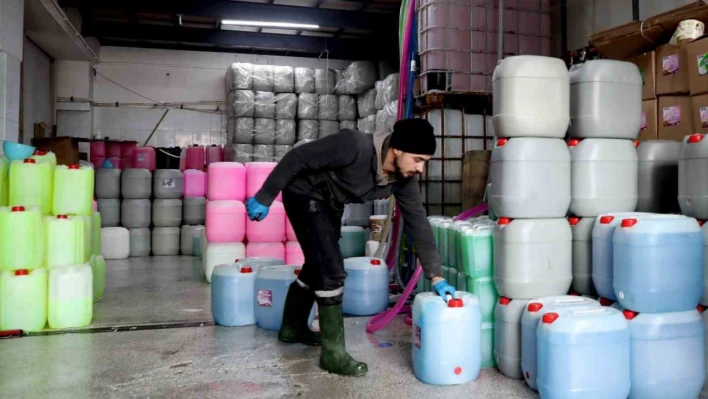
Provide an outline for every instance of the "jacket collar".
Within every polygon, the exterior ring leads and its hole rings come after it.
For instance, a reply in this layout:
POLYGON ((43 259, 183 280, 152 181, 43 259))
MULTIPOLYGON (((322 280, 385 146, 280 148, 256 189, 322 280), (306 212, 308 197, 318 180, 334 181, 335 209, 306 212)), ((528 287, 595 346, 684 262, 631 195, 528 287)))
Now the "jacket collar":
POLYGON ((373 134, 373 140, 377 158, 377 174, 376 178, 378 186, 385 186, 394 182, 398 179, 395 174, 388 174, 383 169, 383 162, 385 161, 385 157, 388 151, 392 132, 379 132, 373 134))

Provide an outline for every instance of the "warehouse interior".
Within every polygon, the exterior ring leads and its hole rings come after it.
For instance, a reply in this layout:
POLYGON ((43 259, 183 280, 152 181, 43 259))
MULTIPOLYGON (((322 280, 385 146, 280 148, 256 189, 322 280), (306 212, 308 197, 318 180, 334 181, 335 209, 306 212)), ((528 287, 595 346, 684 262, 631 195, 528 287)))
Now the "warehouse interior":
MULTIPOLYGON (((0 393, 0 397, 92 398, 96 397, 247 398, 473 397, 486 398, 708 398, 706 328, 708 324, 708 258, 704 254, 708 214, 708 149, 698 150, 708 129, 708 43, 704 38, 708 4, 699 0, 186 0, 140 2, 133 0, 0 0, 0 224, 0 393), (351 129, 373 135, 393 132, 395 121, 408 118, 426 119, 434 130, 436 149, 419 176, 420 201, 431 225, 443 278, 476 313, 463 321, 423 272, 427 270, 394 197, 346 204, 338 246, 349 274, 344 290, 346 351, 369 366, 364 378, 338 376, 320 368, 320 348, 277 341, 287 288, 269 288, 267 310, 262 309, 260 286, 269 270, 287 273, 268 283, 294 282, 306 260, 280 196, 270 208, 270 217, 260 223, 248 219, 248 203, 280 161, 298 148, 351 129), (239 307, 236 284, 247 284, 252 323, 224 322, 223 307, 239 307), (358 312, 346 287, 359 289, 368 308, 373 302, 367 295, 386 291, 380 308, 358 312), (267 327, 258 314, 278 308, 277 327, 267 327), (568 328, 570 337, 553 341, 554 328, 568 328), (662 280, 673 291, 657 299, 662 280), (355 281, 361 259, 368 274, 355 281), (642 358, 635 354, 655 350, 661 356, 642 358), (526 343, 527 323, 532 323, 532 344, 526 343), (578 317, 574 328, 558 322, 578 317), (524 362, 532 346, 532 369, 524 362), (672 371, 659 366, 662 355, 672 371), (458 360, 462 366, 440 372, 458 360)), ((319 303, 312 311, 310 328, 319 331, 319 303)))

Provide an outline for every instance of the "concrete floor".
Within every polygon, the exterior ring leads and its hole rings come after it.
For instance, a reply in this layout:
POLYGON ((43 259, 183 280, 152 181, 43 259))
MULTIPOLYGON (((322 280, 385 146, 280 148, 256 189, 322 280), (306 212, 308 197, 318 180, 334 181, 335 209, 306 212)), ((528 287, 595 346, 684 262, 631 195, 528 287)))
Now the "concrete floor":
POLYGON ((212 398, 246 397, 251 398, 409 398, 416 397, 439 398, 473 397, 478 398, 538 398, 523 382, 509 379, 494 370, 484 370, 477 382, 460 386, 438 387, 423 384, 415 378, 411 365, 410 329, 399 317, 384 330, 373 334, 365 334, 366 317, 345 319, 348 349, 353 356, 369 363, 369 374, 364 378, 345 378, 331 375, 320 370, 318 364, 319 349, 278 343, 275 333, 254 327, 228 328, 210 325, 209 287, 198 273, 198 261, 188 257, 155 257, 108 263, 108 286, 105 299, 96 305, 93 326, 80 333, 34 336, 0 341, 0 397, 37 398, 123 398, 127 397, 212 398), (153 326, 159 327, 166 323, 192 323, 203 327, 145 329, 153 326), (118 332, 97 332, 110 330, 101 327, 122 327, 118 332))

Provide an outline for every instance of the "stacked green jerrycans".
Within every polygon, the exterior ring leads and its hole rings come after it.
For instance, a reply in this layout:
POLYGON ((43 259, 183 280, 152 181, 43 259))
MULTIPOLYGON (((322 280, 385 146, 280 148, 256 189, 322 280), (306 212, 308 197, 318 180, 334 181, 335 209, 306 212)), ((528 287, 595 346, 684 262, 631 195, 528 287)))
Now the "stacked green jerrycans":
POLYGON ((9 206, 38 207, 43 215, 52 215, 53 177, 54 171, 50 163, 38 162, 34 158, 30 158, 23 161, 13 161, 10 166, 9 177, 9 198, 8 202, 9 206))
MULTIPOLYGON (((447 242, 447 237, 445 233, 441 233, 442 227, 443 224, 451 221, 451 219, 443 216, 430 216, 428 219, 431 225, 435 241, 443 267, 447 270, 446 262, 443 258, 441 239, 441 234, 445 235, 444 241, 447 242)), ((428 292, 431 290, 431 285, 429 280, 425 278, 424 274, 422 272, 419 277, 415 292, 417 293, 428 292)), ((446 249, 444 253, 446 260, 447 254, 446 249)), ((446 274, 444 270, 443 274, 446 274)))

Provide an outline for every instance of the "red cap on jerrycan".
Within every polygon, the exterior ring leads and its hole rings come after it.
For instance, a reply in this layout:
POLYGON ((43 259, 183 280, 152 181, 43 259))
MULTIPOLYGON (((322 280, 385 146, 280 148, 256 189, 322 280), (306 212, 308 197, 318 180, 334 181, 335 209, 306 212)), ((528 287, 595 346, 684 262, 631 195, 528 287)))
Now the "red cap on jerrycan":
POLYGON ((629 310, 623 310, 623 314, 624 316, 627 320, 631 320, 635 318, 638 314, 639 313, 629 310))
POLYGON ((458 298, 454 298, 456 299, 450 299, 448 302, 448 307, 452 308, 456 308, 463 307, 464 305, 463 300, 458 298))
POLYGON ((30 272, 26 269, 18 269, 20 270, 15 270, 14 273, 15 276, 22 276, 30 274, 28 273, 30 272))
POLYGON ((36 160, 31 158, 30 158, 23 160, 23 163, 30 164, 36 164, 36 160))
POLYGON ((68 166, 68 169, 80 169, 80 165, 78 164, 72 164, 68 166))
POLYGON ((614 219, 614 216, 613 216, 605 215, 607 216, 602 216, 600 219, 600 223, 603 224, 607 224, 611 223, 614 219))
POLYGON ((527 308, 529 312, 536 312, 542 309, 543 308, 543 304, 536 302, 532 302, 534 303, 529 303, 527 308))
POLYGON ((244 274, 252 273, 253 270, 252 269, 250 266, 245 266, 241 268, 241 273, 244 274))
POLYGON ((694 144, 699 142, 702 141, 705 136, 705 135, 698 133, 690 136, 689 135, 688 143, 694 144))
POLYGON ((542 318, 542 322, 545 324, 551 324, 556 321, 559 317, 559 314, 554 312, 548 312, 550 313, 546 313, 542 318))
POLYGON ((26 210, 24 206, 14 206, 11 208, 11 212, 24 212, 26 210))
POLYGON ((508 305, 511 301, 511 299, 506 297, 500 297, 499 300, 499 304, 502 305, 508 305))

